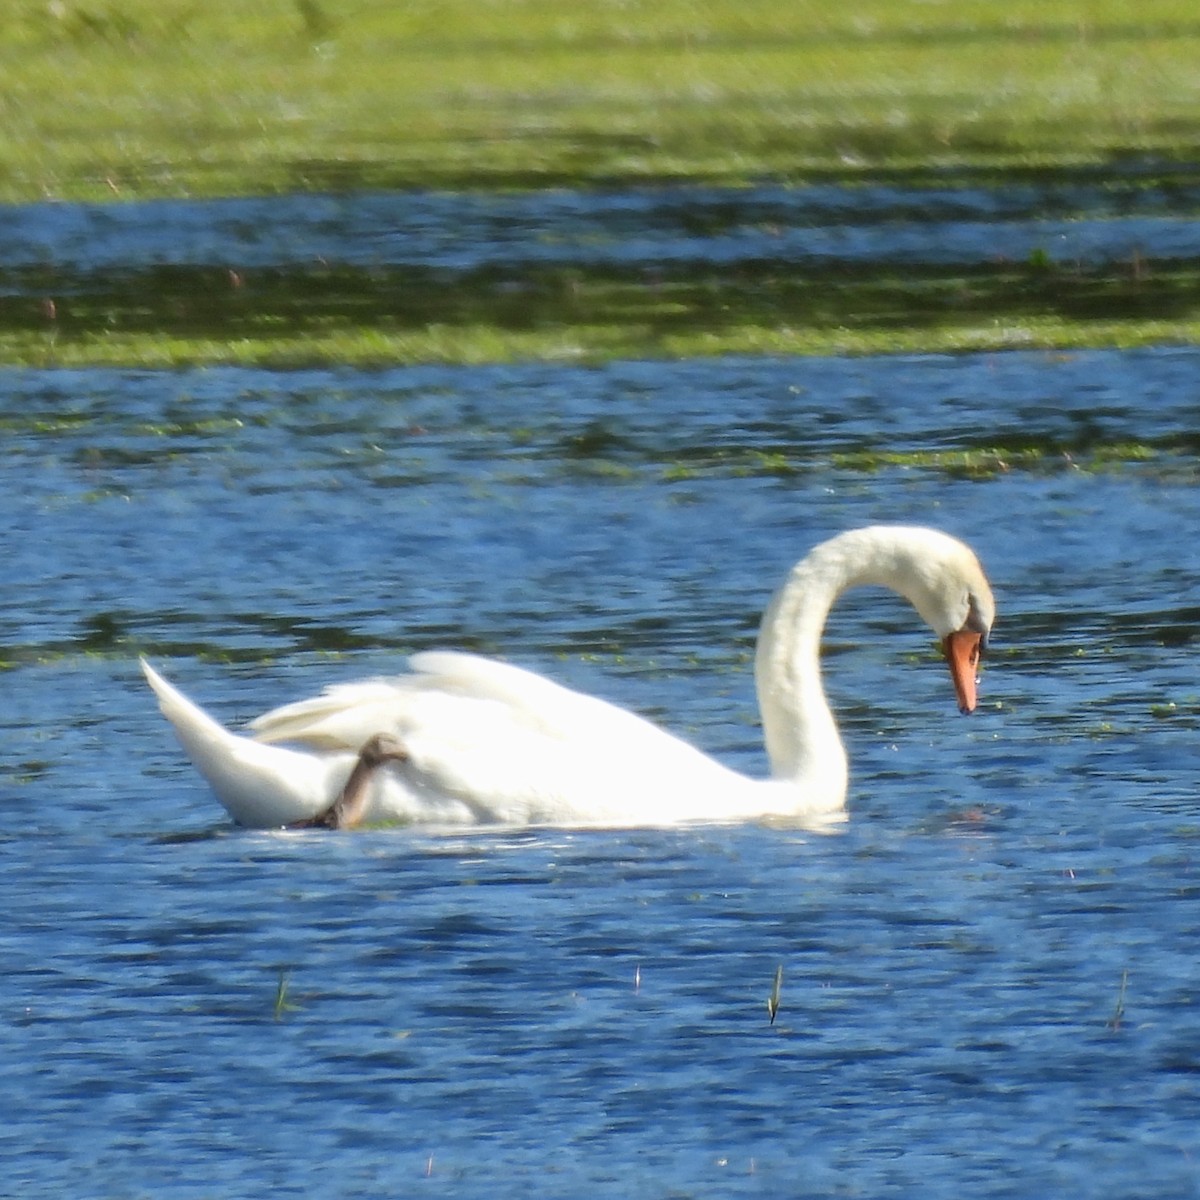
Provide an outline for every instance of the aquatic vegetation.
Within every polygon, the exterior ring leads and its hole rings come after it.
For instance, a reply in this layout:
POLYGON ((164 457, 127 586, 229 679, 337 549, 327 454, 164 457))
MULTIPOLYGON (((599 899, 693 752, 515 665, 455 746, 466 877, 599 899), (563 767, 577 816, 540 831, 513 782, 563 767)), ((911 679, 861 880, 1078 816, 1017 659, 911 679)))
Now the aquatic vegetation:
POLYGON ((280 970, 278 978, 276 992, 273 1007, 273 1017, 275 1021, 280 1021, 287 1012, 299 1011, 299 1006, 288 999, 288 992, 291 974, 290 970, 280 970))
POLYGON ((780 1006, 783 977, 783 967, 781 963, 777 966, 770 995, 767 1002, 769 1017, 769 1023, 773 1025, 780 1006))
POLYGON ((833 454, 833 465, 843 469, 872 472, 887 468, 903 468, 940 472, 952 476, 971 479, 988 479, 1014 471, 1050 471, 1069 470, 1096 473, 1127 463, 1152 461, 1160 452, 1152 445, 1123 441, 1109 444, 1091 445, 1081 452, 1065 445, 1010 446, 975 449, 864 450, 833 454))
POLYGON ((973 480, 988 480, 1016 472, 1051 474, 1065 471, 1098 474, 1120 470, 1130 464, 1158 464, 1163 473, 1195 473, 1196 448, 1189 439, 1171 438, 1156 443, 1122 440, 1081 445, 1049 440, 1037 443, 936 449, 921 447, 898 449, 867 445, 845 450, 833 450, 817 458, 780 450, 765 451, 756 447, 697 448, 660 468, 663 482, 679 483, 712 476, 740 478, 792 475, 832 467, 841 472, 870 475, 891 471, 915 471, 973 480))
POLYGON ((1113 1012, 1107 1023, 1107 1027, 1113 1032, 1120 1032, 1125 1013, 1125 1004, 1129 975, 1128 969, 1122 970, 1118 993, 1113 1012))
POLYGON ((741 260, 726 266, 714 263, 656 265, 654 286, 647 286, 648 265, 545 266, 514 263, 503 272, 504 287, 493 270, 439 271, 404 266, 358 270, 346 264, 336 272, 298 267, 246 273, 253 305, 227 290, 205 290, 208 268, 136 271, 92 277, 41 273, 35 289, 66 295, 51 322, 35 314, 31 282, 22 271, 0 271, 10 297, 0 300, 0 354, 7 363, 41 367, 103 365, 164 368, 221 363, 296 368, 338 362, 363 366, 425 362, 476 363, 530 360, 597 362, 618 358, 681 358, 723 354, 835 354, 1181 343, 1200 339, 1197 265, 1187 260, 1156 263, 1148 278, 1135 282, 1118 262, 1031 278, 1022 267, 1002 262, 970 267, 912 266, 901 275, 887 262, 819 267, 741 260))

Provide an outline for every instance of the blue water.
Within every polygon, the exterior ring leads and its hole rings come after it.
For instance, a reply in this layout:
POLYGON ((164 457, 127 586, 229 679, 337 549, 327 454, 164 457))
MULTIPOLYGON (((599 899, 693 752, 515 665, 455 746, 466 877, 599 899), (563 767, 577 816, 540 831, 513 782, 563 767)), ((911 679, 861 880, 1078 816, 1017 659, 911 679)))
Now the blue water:
POLYGON ((1134 253, 1163 260, 1195 258, 1200 242, 1195 216, 1200 204, 1200 184, 1188 178, 1164 194, 1129 174, 1005 186, 995 189, 810 186, 730 189, 698 187, 602 191, 540 191, 526 194, 390 193, 224 199, 183 204, 172 200, 117 204, 44 204, 10 207, 0 225, 0 263, 5 273, 41 267, 87 275, 155 265, 272 268, 327 263, 359 267, 411 265, 458 272, 493 266, 711 263, 730 268, 742 260, 821 265, 841 262, 940 265, 1027 259, 1033 252, 1064 264, 1122 261, 1134 253))
POLYGON ((331 371, 0 371, 0 554, 2 558, 0 757, 0 955, 0 1192, 24 1196, 612 1196, 1194 1196, 1200 1140, 1200 797, 1195 639, 1200 577, 1199 351, 1162 348, 1130 352, 331 371), (852 759, 851 823, 831 837, 756 826, 632 832, 482 831, 447 837, 400 829, 346 835, 249 833, 232 827, 182 756, 138 675, 141 652, 230 724, 339 680, 400 668, 411 651, 457 645, 500 655, 647 712, 743 770, 763 770, 750 673, 755 625, 768 595, 794 561, 829 533, 880 519, 935 524, 972 542, 993 579, 1000 611, 977 714, 962 719, 930 636, 893 596, 852 594, 830 622, 825 670, 852 759), (979 475, 879 453, 990 448, 998 452, 979 475), (770 1024, 766 999, 782 966, 781 1010, 770 1024))

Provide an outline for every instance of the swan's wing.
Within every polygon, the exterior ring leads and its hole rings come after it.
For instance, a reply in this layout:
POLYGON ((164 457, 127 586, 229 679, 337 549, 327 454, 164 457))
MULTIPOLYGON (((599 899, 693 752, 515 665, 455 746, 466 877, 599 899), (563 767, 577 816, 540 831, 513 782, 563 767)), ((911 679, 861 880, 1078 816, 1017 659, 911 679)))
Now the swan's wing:
POLYGON ((701 790, 710 792, 720 781, 739 778, 691 746, 644 719, 613 704, 567 689, 537 674, 496 661, 465 654, 437 652, 414 656, 411 675, 332 687, 317 697, 268 712, 253 723, 254 736, 263 741, 294 741, 325 749, 357 749, 372 735, 385 731, 397 735, 409 751, 417 782, 429 792, 453 796, 477 809, 480 820, 604 819, 607 812, 627 814, 643 795, 647 803, 674 805, 701 790))
POLYGON ((444 712, 456 699, 463 702, 461 712, 480 720, 479 705, 486 702, 513 724, 555 740, 573 742, 581 738, 664 736, 663 732, 649 722, 613 704, 563 687, 536 673, 494 660, 457 652, 425 652, 410 659, 412 673, 388 679, 382 678, 329 687, 319 696, 275 709, 250 722, 256 738, 264 742, 296 741, 321 749, 357 750, 368 738, 382 731, 401 733, 421 726, 423 705, 444 712))
POLYGON ((318 696, 276 708, 253 720, 249 726, 258 742, 297 742, 321 751, 356 750, 375 734, 394 730, 397 702, 402 691, 408 690, 387 679, 375 679, 347 684, 331 686, 318 696))

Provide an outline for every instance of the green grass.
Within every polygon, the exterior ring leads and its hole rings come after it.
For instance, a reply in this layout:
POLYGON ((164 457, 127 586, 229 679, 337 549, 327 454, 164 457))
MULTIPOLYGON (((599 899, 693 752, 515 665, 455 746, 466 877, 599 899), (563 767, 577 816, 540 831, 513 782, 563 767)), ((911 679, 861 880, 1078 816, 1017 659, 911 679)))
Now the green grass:
POLYGON ((471 365, 532 361, 564 361, 591 363, 621 359, 696 357, 722 355, 845 355, 975 352, 1014 349, 1078 349, 1200 343, 1200 321, 1179 324, 1110 322, 1081 329, 1063 322, 1022 321, 1018 324, 986 323, 975 327, 929 330, 870 330, 859 333, 742 327, 724 335, 715 334, 653 342, 645 338, 609 338, 606 331, 579 327, 566 334, 506 333, 487 326, 466 326, 409 333, 381 334, 360 331, 335 334, 269 336, 228 341, 151 335, 92 337, 57 342, 0 331, 0 361, 7 365, 47 369, 58 367, 100 367, 162 369, 223 365, 291 369, 335 363, 366 368, 424 363, 471 365))
POLYGON ((1190 0, 1006 0, 806 2, 770 0, 603 0, 570 6, 554 0, 72 0, 11 0, 0 19, 0 199, 261 193, 332 187, 522 187, 652 180, 720 182, 859 177, 883 170, 913 172, 1105 163, 1129 155, 1190 156, 1200 117, 1200 16, 1190 0))
MULTIPOLYGON (((795 0, 601 0, 579 5, 533 0, 10 0, 0 19, 0 202, 183 197, 365 188, 506 189, 704 182, 719 185, 893 182, 915 189, 996 182, 1120 178, 1122 188, 1163 189, 1195 181, 1194 148, 1200 140, 1200 14, 1191 0, 955 0, 795 0)), ((440 277, 402 269, 251 272, 237 288, 226 269, 114 272, 102 279, 0 269, 0 362, 33 366, 243 364, 571 361, 741 353, 870 353, 1196 342, 1200 331, 1197 265, 1148 262, 1074 271, 1037 257, 961 271, 802 270, 761 261, 733 270, 665 267, 650 284, 641 272, 572 267, 440 277)))
POLYGON ((9 273, 10 296, 0 296, 0 359, 34 367, 96 365, 160 367, 225 363, 289 368, 335 362, 366 366, 426 362, 474 364, 535 359, 572 362, 727 354, 833 354, 1118 346, 1193 342, 1200 336, 1200 267, 1193 263, 1144 263, 1092 269, 998 262, 967 271, 959 269, 798 268, 794 264, 745 261, 733 269, 704 265, 661 266, 649 283, 642 268, 527 267, 444 274, 411 268, 359 270, 327 267, 250 272, 233 285, 228 271, 208 268, 139 270, 92 279, 61 277, 44 268, 33 277, 9 273), (66 294, 49 318, 36 297, 66 294))

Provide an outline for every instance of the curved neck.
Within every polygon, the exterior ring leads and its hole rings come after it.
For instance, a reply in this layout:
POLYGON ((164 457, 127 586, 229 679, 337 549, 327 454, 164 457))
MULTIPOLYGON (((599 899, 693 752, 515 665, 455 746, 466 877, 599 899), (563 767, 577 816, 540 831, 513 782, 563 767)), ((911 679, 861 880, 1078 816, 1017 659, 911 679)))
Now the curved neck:
POLYGON ((807 561, 797 566, 773 597, 763 617, 756 650, 755 677, 766 748, 773 778, 803 787, 806 792, 830 792, 828 802, 820 795, 805 795, 810 802, 838 804, 844 796, 848 774, 846 753, 822 684, 820 669, 820 637, 830 608, 842 588, 811 572, 807 561))
POLYGON ((830 609, 842 591, 860 584, 882 584, 895 588, 894 549, 864 530, 842 536, 820 546, 794 568, 772 599, 762 621, 756 655, 756 683, 772 777, 804 788, 807 803, 819 808, 840 808, 844 802, 848 773, 846 752, 823 688, 820 666, 821 637, 830 609))

